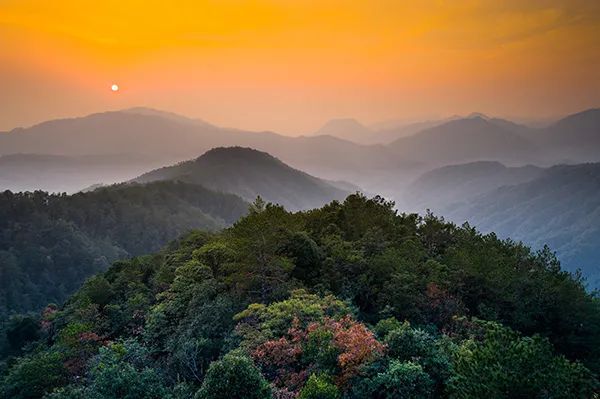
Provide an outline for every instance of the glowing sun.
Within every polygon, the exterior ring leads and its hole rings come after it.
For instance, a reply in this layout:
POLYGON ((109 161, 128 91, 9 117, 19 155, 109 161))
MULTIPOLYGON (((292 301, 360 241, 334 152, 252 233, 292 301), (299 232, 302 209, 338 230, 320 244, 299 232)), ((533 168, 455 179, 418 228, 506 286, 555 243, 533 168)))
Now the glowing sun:
POLYGON ((119 90, 119 86, 116 84, 112 84, 111 89, 113 92, 117 92, 119 90))

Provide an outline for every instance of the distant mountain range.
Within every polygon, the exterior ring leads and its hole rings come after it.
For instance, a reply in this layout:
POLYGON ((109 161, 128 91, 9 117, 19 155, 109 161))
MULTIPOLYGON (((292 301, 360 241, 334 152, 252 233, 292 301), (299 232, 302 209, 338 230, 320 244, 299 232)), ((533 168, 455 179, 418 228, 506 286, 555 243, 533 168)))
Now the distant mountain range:
POLYGON ((369 181, 376 171, 402 169, 414 166, 414 162, 408 163, 397 157, 393 152, 381 145, 371 146, 362 145, 330 136, 308 137, 289 137, 270 132, 252 132, 217 127, 205 122, 146 108, 136 108, 127 110, 101 113, 79 118, 54 120, 24 129, 15 129, 7 133, 0 133, 0 155, 23 153, 69 156, 82 156, 97 155, 101 156, 129 154, 150 158, 163 165, 189 159, 213 148, 221 146, 241 146, 254 148, 272 154, 293 167, 301 169, 309 173, 334 180, 349 180, 350 176, 366 175, 365 181, 369 181))
POLYGON ((556 160, 562 160, 570 162, 582 162, 586 161, 593 162, 600 160, 600 109, 590 109, 585 111, 568 116, 545 128, 541 129, 531 129, 524 132, 524 136, 544 150, 547 159, 556 160))
POLYGON ((444 122, 462 118, 458 116, 448 118, 407 123, 405 122, 387 123, 369 127, 352 118, 334 119, 327 122, 318 130, 313 134, 317 136, 322 135, 328 135, 360 144, 369 145, 374 145, 379 144, 386 145, 402 137, 410 136, 422 130, 443 124, 444 122))
MULTIPOLYGON (((31 127, 0 134, 0 156, 17 153, 73 156, 136 154, 166 164, 191 158, 212 148, 222 146, 245 146, 268 152, 292 166, 327 179, 346 180, 356 176, 360 186, 369 185, 381 172, 412 173, 447 164, 484 160, 518 164, 537 163, 549 165, 559 162, 573 163, 600 160, 600 109, 592 109, 568 116, 545 128, 533 128, 480 114, 473 114, 463 118, 453 117, 446 120, 429 121, 382 130, 371 129, 352 119, 331 120, 313 136, 290 137, 271 132, 253 132, 217 127, 207 122, 149 108, 134 108, 125 110, 95 114, 80 118, 54 120, 31 127)), ((373 190, 378 187, 364 187, 373 190)))
POLYGON ((498 162, 490 161, 479 161, 471 163, 445 166, 426 172, 407 187, 402 198, 399 202, 403 208, 413 210, 417 212, 423 212, 427 209, 441 209, 442 207, 446 210, 458 203, 470 200, 480 195, 503 186, 518 184, 533 180, 541 175, 545 169, 531 165, 520 167, 507 167, 498 162))
POLYGON ((518 164, 535 163, 552 164, 558 162, 573 162, 600 161, 600 109, 590 109, 566 117, 546 127, 540 128, 530 127, 504 119, 489 117, 480 113, 473 113, 465 117, 456 116, 442 120, 435 120, 379 129, 369 128, 352 119, 341 119, 328 121, 316 134, 328 134, 339 138, 364 144, 389 143, 389 148, 402 159, 406 161, 417 161, 423 164, 438 165, 483 160, 492 160, 518 164))
POLYGON ((253 201, 259 195, 266 201, 282 205, 290 210, 303 210, 318 207, 335 199, 342 200, 347 196, 349 192, 331 183, 292 168, 267 153, 248 148, 236 147, 229 148, 216 148, 211 150, 194 160, 180 163, 176 165, 162 168, 144 174, 132 181, 144 183, 167 180, 198 184, 217 191, 234 193, 248 201, 253 201))
POLYGON ((394 141, 389 146, 399 157, 407 159, 423 160, 427 163, 439 165, 445 165, 449 163, 482 160, 490 160, 518 162, 538 157, 538 150, 534 144, 513 130, 493 121, 478 116, 471 118, 451 121, 422 131, 417 134, 394 141))
POLYGON ((320 129, 315 132, 316 137, 317 136, 327 135, 354 142, 362 144, 375 144, 378 142, 372 143, 373 139, 374 131, 373 131, 356 120, 351 118, 345 118, 343 119, 333 119, 325 123, 320 129))

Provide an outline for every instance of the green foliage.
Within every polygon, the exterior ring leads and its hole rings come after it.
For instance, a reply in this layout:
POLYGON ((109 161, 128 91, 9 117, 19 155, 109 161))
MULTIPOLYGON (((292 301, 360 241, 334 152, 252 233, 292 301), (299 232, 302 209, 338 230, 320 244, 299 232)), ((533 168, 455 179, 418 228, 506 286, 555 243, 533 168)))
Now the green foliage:
MULTIPOLYGON (((534 253, 522 245, 481 234, 468 226, 458 227, 431 216, 400 215, 384 199, 355 195, 308 212, 292 213, 268 203, 220 233, 193 232, 172 243, 158 254, 117 261, 105 272, 90 280, 61 307, 48 306, 40 317, 16 318, 10 327, 21 354, 6 341, 0 343, 13 352, 0 368, 5 396, 32 389, 30 397, 39 397, 51 391, 63 398, 162 395, 167 398, 244 396, 248 390, 258 397, 294 398, 302 392, 332 385, 343 398, 433 397, 438 398, 502 397, 506 391, 515 397, 585 397, 596 388, 600 354, 600 303, 595 295, 586 292, 578 278, 562 271, 557 261, 546 253, 534 253), (51 376, 36 383, 37 375, 51 376)), ((14 265, 15 255, 0 251, 0 258, 14 265)))
POLYGON ((326 317, 341 318, 350 311, 346 304, 333 296, 321 297, 317 295, 310 294, 303 290, 292 291, 290 298, 267 306, 260 304, 253 304, 243 311, 235 315, 234 319, 239 322, 237 330, 244 340, 241 346, 254 347, 268 339, 284 335, 290 327, 293 321, 297 321, 298 327, 306 328, 310 322, 321 321, 326 317))
POLYGON ((341 389, 347 388, 348 381, 360 374, 363 369, 383 355, 384 347, 364 324, 356 321, 349 313, 349 308, 339 308, 340 304, 336 304, 337 310, 329 317, 323 310, 331 309, 330 304, 332 300, 330 296, 322 298, 307 294, 302 291, 296 291, 289 300, 274 303, 268 306, 253 304, 237 316, 244 315, 235 330, 242 338, 241 346, 254 360, 274 387, 293 395, 298 394, 305 384, 307 378, 311 373, 328 374, 335 378, 336 385, 341 389), (281 309, 296 311, 288 325, 287 331, 273 329, 269 321, 280 321, 281 309), (288 308, 292 303, 298 303, 298 307, 288 308), (264 316, 257 318, 257 313, 264 316), (274 320, 267 317, 275 316, 274 320), (305 310, 304 314, 297 312, 305 310), (305 311, 310 308, 310 312, 305 311))
POLYGON ((384 339, 390 332, 404 327, 404 323, 399 322, 396 318, 392 317, 382 319, 375 325, 373 329, 376 334, 380 339, 384 339))
POLYGON ((87 281, 84 285, 80 291, 82 295, 88 297, 91 303, 103 306, 109 303, 112 293, 112 289, 110 283, 102 276, 94 276, 87 281))
POLYGON ((19 359, 10 369, 8 374, 0 381, 0 394, 2 398, 9 399, 27 399, 40 398, 46 393, 50 392, 55 388, 67 383, 68 377, 67 371, 63 365, 63 358, 61 354, 57 352, 50 351, 48 352, 35 353, 19 359))
POLYGON ((196 395, 196 399, 223 399, 236 398, 259 399, 270 399, 272 395, 270 386, 249 358, 240 355, 230 354, 224 357, 220 360, 213 362, 210 366, 201 388, 196 395))
POLYGON ((502 398, 532 398, 537 397, 560 398, 590 398, 598 387, 591 377, 589 371, 578 363, 570 362, 562 356, 555 356, 552 348, 548 341, 538 335, 531 337, 522 337, 517 333, 496 323, 481 322, 479 327, 485 330, 483 339, 467 339, 454 355, 454 373, 449 382, 450 398, 474 398, 479 397, 502 398))
POLYGON ((339 389, 331 382, 331 378, 326 375, 318 375, 312 374, 308 379, 306 383, 300 392, 298 399, 338 399, 341 395, 339 389))
POLYGON ((383 341, 386 345, 387 349, 387 353, 390 358, 404 362, 413 362, 420 365, 428 374, 435 383, 436 392, 442 392, 446 381, 451 373, 451 360, 447 352, 446 343, 443 338, 436 338, 431 334, 419 328, 412 328, 407 321, 401 324, 392 322, 389 318, 378 323, 379 331, 385 327, 394 327, 384 336, 383 341))
POLYGON ((216 230, 231 224, 247 212, 247 204, 235 195, 214 192, 199 186, 175 182, 159 182, 146 185, 118 185, 69 196, 62 194, 49 194, 41 191, 20 193, 0 192, 0 288, 0 322, 14 312, 37 311, 50 302, 61 303, 80 286, 86 278, 104 270, 116 259, 157 251, 170 241, 193 229, 216 230))
POLYGON ((99 353, 91 362, 91 368, 85 386, 73 385, 58 390, 48 397, 52 399, 69 399, 73 398, 98 399, 168 399, 172 397, 170 389, 166 388, 160 375, 151 368, 147 367, 148 359, 142 348, 134 342, 127 342, 114 344, 108 347, 100 348, 99 353))
POLYGON ((410 362, 404 362, 397 360, 392 360, 386 368, 372 377, 363 379, 358 381, 349 396, 350 398, 361 399, 373 398, 374 399, 392 399, 396 398, 417 399, 425 399, 433 397, 434 389, 434 382, 418 363, 410 362))

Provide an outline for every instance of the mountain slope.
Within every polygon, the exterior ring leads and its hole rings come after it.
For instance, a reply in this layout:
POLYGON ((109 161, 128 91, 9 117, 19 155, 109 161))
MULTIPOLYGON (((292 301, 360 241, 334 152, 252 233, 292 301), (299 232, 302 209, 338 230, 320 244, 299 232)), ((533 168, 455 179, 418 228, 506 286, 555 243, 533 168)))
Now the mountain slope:
POLYGON ((557 252, 559 258, 568 270, 581 268, 591 287, 600 287, 600 249, 597 244, 600 240, 600 163, 553 167, 545 170, 538 177, 525 183, 502 187, 460 204, 437 208, 436 211, 459 223, 466 221, 485 232, 494 231, 500 236, 522 241, 538 249, 547 244, 557 252))
POLYGON ((446 210, 458 203, 462 203, 482 194, 503 186, 518 184, 535 179, 542 173, 543 169, 535 166, 513 167, 507 167, 498 162, 484 161, 479 161, 471 163, 447 166, 435 169, 425 173, 407 187, 404 194, 402 203, 409 209, 422 212, 428 209, 442 209, 446 210))
POLYGON ((217 191, 234 193, 249 201, 253 201, 259 195, 268 202, 277 203, 291 210, 297 210, 314 208, 335 199, 343 199, 348 193, 327 182, 290 167, 268 154, 248 148, 236 147, 212 149, 194 160, 180 163, 176 165, 155 170, 147 173, 133 180, 140 183, 164 180, 175 180, 190 183, 199 184, 217 191))
POLYGON ((38 191, 31 193, 0 192, 0 321, 9 313, 36 310, 50 302, 60 303, 88 277, 107 268, 110 263, 116 259, 142 254, 160 249, 168 242, 193 229, 217 230, 233 223, 247 211, 248 204, 235 195, 214 192, 200 186, 174 182, 160 182, 146 185, 132 184, 101 188, 91 192, 72 195, 53 195, 38 191))
POLYGON ((536 142, 540 146, 545 148, 549 158, 556 159, 567 160, 571 162, 596 161, 600 161, 600 109, 596 108, 570 115, 545 128, 532 131, 529 136, 531 140, 536 142))
POLYGON ((537 149, 535 145, 511 129, 478 116, 470 118, 454 120, 438 126, 424 130, 412 136, 398 139, 387 146, 402 158, 420 160, 427 163, 441 165, 482 160, 513 162, 521 162, 534 159, 537 155, 537 149))
POLYGON ((90 280, 61 307, 48 306, 41 315, 17 318, 7 326, 7 350, 17 356, 0 369, 0 399, 133 398, 158 399, 391 398, 455 399, 457 391, 465 398, 479 398, 489 384, 489 398, 592 398, 597 386, 600 345, 600 311, 595 297, 585 292, 577 278, 563 272, 549 254, 534 254, 526 247, 433 218, 399 214, 383 199, 351 195, 343 202, 330 204, 312 212, 290 213, 278 207, 256 208, 228 229, 213 235, 192 233, 156 254, 120 262, 90 280))

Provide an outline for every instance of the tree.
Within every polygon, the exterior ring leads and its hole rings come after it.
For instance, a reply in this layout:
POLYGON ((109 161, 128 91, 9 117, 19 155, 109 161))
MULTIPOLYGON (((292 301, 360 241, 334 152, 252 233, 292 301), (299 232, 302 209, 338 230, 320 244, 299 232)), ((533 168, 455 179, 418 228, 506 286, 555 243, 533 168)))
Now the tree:
POLYGON ((85 385, 72 385, 60 390, 48 397, 51 399, 172 399, 172 392, 164 384, 163 379, 157 371, 147 366, 149 360, 145 349, 133 341, 121 343, 115 343, 108 347, 101 348, 97 357, 92 360, 92 366, 85 385))
POLYGON ((425 399, 433 397, 434 383, 430 377, 419 364, 412 362, 403 362, 396 360, 392 360, 386 369, 369 378, 359 379, 349 395, 350 398, 357 399, 394 399, 398 398, 409 399, 425 399))
POLYGON ((100 306, 103 306, 109 303, 112 295, 112 289, 110 283, 102 276, 95 276, 88 279, 82 288, 81 292, 90 299, 91 302, 100 306))
POLYGON ((326 375, 318 375, 312 374, 300 392, 298 399, 337 399, 341 396, 338 388, 331 382, 331 378, 326 375))
POLYGON ((525 337, 497 323, 476 321, 476 325, 485 330, 483 340, 468 339, 461 346, 454 357, 453 375, 450 379, 449 386, 450 397, 454 399, 468 399, 476 397, 499 398, 533 398, 538 397, 557 398, 590 398, 598 387, 588 370, 580 364, 571 362, 562 356, 556 356, 548 340, 539 336, 525 337))
POLYGON ((1 382, 0 387, 0 394, 3 399, 29 399, 40 398, 46 393, 50 392, 55 388, 66 385, 68 378, 67 370, 63 367, 63 359, 60 353, 54 352, 42 352, 21 358, 9 369, 8 373, 1 382))
POLYGON ((250 359, 244 356, 235 354, 228 354, 220 360, 213 362, 209 368, 202 386, 196 394, 196 399, 225 399, 236 398, 259 399, 270 399, 272 395, 270 386, 250 359))
MULTIPOLYGON (((387 354, 390 358, 404 362, 413 362, 421 366, 425 372, 429 375, 436 384, 436 392, 442 392, 450 373, 451 363, 449 356, 446 351, 442 350, 442 339, 438 339, 430 333, 418 328, 412 328, 408 322, 404 322, 387 332, 383 340, 387 348, 387 354)), ((381 331, 394 324, 389 319, 382 322, 377 329, 381 331)))

